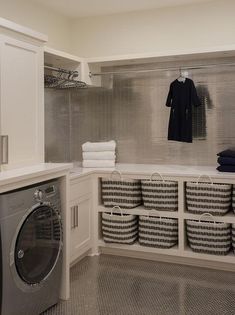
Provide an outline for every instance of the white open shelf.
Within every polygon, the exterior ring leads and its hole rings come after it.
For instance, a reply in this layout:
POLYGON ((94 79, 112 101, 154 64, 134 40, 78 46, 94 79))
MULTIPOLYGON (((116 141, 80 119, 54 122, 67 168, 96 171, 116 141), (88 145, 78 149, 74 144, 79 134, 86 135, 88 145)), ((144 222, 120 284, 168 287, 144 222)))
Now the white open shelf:
MULTIPOLYGON (((149 210, 147 209, 142 206, 138 206, 138 207, 131 209, 122 209, 123 214, 142 215, 144 215, 149 216, 147 215, 159 217, 159 214, 161 217, 178 218, 179 216, 179 215, 178 211, 167 211, 149 210)), ((120 211, 119 210, 106 207, 105 207, 101 205, 99 206, 98 207, 98 212, 104 212, 111 213, 113 210, 113 213, 120 213, 120 211)))
POLYGON ((78 79, 87 83, 87 84, 91 84, 91 81, 89 77, 89 70, 86 62, 84 58, 81 58, 71 54, 61 51, 48 47, 44 47, 44 62, 46 66, 49 66, 58 68, 62 68, 66 70, 78 71, 79 75, 78 79))
MULTIPOLYGON (((180 215, 178 211, 169 211, 149 210, 145 208, 142 205, 132 209, 122 209, 123 214, 127 214, 153 216, 160 217, 177 218, 182 217, 182 215, 180 215)), ((235 214, 232 212, 228 212, 226 215, 222 216, 213 216, 213 217, 216 222, 233 223, 235 224, 235 214)), ((113 213, 121 213, 117 209, 113 209, 108 207, 104 207, 103 205, 99 205, 98 208, 98 212, 104 212, 111 213, 113 210, 113 213)), ((183 213, 183 218, 185 219, 194 220, 199 220, 199 219, 201 215, 199 214, 193 214, 186 212, 183 213)), ((211 222, 212 221, 210 217, 204 217, 203 220, 211 222)))
MULTIPOLYGON (((102 204, 101 191, 101 174, 97 175, 96 207, 98 215, 98 230, 97 245, 104 253, 106 248, 108 252, 115 253, 115 249, 119 254, 123 249, 123 254, 132 256, 132 255, 143 258, 145 252, 147 257, 160 257, 157 255, 168 256, 167 261, 187 263, 197 265, 209 267, 220 268, 227 270, 235 270, 235 256, 232 249, 229 254, 224 256, 200 253, 193 252, 189 247, 186 234, 186 220, 199 220, 201 215, 193 214, 187 212, 185 186, 186 181, 195 181, 198 176, 192 175, 193 176, 187 175, 187 178, 183 172, 181 177, 177 170, 177 174, 169 172, 164 176, 166 180, 173 180, 178 182, 178 211, 168 211, 148 210, 142 205, 132 209, 122 209, 124 214, 159 216, 169 218, 174 218, 178 219, 178 245, 169 249, 165 249, 142 246, 137 242, 132 245, 109 243, 105 243, 102 238, 101 215, 104 212, 111 213, 112 208, 106 207, 102 204)), ((217 173, 215 174, 211 171, 210 175, 215 183, 224 183, 235 184, 235 175, 231 176, 219 174, 219 179, 217 173)), ((214 216, 214 220, 217 222, 221 222, 235 224, 235 214, 231 211, 223 216, 214 216)), ((139 172, 135 174, 133 173, 123 172, 123 177, 126 178, 145 179, 150 177, 151 173, 149 174, 140 175, 139 172)), ((203 221, 211 222, 212 221, 210 217, 204 217, 203 221)), ((113 213, 119 213, 114 208, 113 213)), ((191 172, 190 168, 187 172, 191 172)), ((106 178, 108 176, 104 174, 106 178)))
POLYGON ((235 46, 230 44, 230 47, 215 47, 211 50, 205 49, 200 48, 200 50, 195 49, 191 50, 173 51, 160 51, 153 53, 132 54, 124 55, 116 55, 100 57, 94 57, 86 58, 86 61, 91 64, 94 63, 98 63, 109 66, 137 64, 150 63, 159 62, 182 61, 184 62, 188 60, 192 60, 205 59, 209 60, 213 58, 232 57, 235 55, 235 46))
POLYGON ((46 64, 52 65, 56 67, 60 67, 64 66, 71 67, 75 67, 79 65, 83 60, 83 58, 80 58, 74 55, 69 54, 65 52, 54 49, 49 47, 45 47, 44 49, 45 61, 46 64))
MULTIPOLYGON (((216 222, 229 223, 234 223, 235 225, 235 214, 232 212, 230 212, 223 216, 213 216, 213 217, 216 222)), ((186 219, 193 220, 199 220, 199 219, 201 215, 195 214, 193 214, 185 212, 184 214, 184 218, 186 219)), ((203 221, 206 221, 213 222, 211 218, 205 217, 203 217, 203 221)))

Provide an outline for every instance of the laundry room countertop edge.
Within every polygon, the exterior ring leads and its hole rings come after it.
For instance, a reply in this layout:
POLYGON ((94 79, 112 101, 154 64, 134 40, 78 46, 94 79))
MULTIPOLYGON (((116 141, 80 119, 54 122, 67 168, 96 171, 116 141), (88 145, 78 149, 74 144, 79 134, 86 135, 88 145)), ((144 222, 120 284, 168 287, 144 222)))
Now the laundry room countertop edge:
POLYGON ((50 175, 61 173, 65 172, 63 173, 69 172, 72 167, 72 164, 68 163, 43 163, 35 165, 4 171, 0 172, 0 187, 22 181, 30 180, 34 178, 50 175))
POLYGON ((122 175, 145 176, 149 176, 153 173, 157 172, 166 177, 170 176, 177 177, 198 177, 201 175, 205 175, 210 176, 215 179, 224 179, 235 180, 235 173, 230 173, 220 172, 216 170, 216 166, 209 166, 175 165, 168 165, 146 164, 131 164, 117 163, 114 168, 85 168, 75 165, 73 167, 70 171, 70 178, 71 180, 92 174, 104 176, 110 176, 113 171, 119 171, 122 175))

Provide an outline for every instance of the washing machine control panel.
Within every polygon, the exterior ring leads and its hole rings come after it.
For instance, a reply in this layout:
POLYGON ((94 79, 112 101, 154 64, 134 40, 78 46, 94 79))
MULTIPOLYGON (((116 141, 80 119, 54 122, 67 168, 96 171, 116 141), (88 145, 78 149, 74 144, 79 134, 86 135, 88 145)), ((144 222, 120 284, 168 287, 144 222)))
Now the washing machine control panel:
POLYGON ((34 199, 38 202, 43 202, 44 199, 54 196, 56 193, 56 189, 54 185, 50 185, 52 186, 49 186, 44 189, 39 189, 39 188, 35 190, 34 195, 34 199))
POLYGON ((45 194, 48 196, 54 195, 56 193, 56 189, 54 185, 50 185, 52 186, 48 186, 45 190, 45 194))

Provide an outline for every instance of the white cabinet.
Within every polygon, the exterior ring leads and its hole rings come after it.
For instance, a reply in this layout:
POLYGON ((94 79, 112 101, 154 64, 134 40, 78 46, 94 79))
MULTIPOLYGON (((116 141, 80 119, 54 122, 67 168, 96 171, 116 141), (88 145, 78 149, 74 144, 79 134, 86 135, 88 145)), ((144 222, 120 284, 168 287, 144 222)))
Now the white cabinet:
POLYGON ((0 30, 0 135, 8 135, 8 145, 5 137, 5 142, 1 146, 1 161, 6 163, 2 168, 2 170, 40 163, 44 161, 44 97, 43 74, 43 49, 42 42, 25 35, 19 35, 15 30, 9 34, 0 30))
POLYGON ((91 238, 91 223, 92 219, 91 216, 92 206, 92 202, 91 183, 90 179, 71 180, 70 189, 70 204, 71 226, 70 253, 70 261, 71 263, 77 259, 90 249, 92 241, 91 238))

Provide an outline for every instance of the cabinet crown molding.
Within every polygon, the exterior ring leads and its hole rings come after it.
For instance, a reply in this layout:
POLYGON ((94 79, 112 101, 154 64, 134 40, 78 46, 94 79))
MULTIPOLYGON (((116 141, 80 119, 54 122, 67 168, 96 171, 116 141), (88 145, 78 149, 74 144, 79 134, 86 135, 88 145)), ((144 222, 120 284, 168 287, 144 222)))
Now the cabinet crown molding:
POLYGON ((48 40, 48 36, 44 34, 38 32, 31 29, 18 24, 6 19, 0 17, 0 29, 4 29, 18 33, 32 38, 43 43, 47 42, 48 40))

